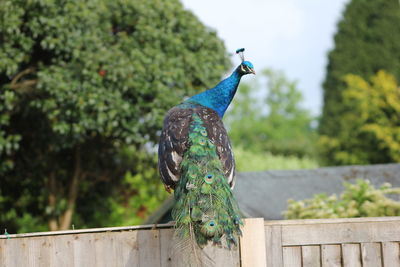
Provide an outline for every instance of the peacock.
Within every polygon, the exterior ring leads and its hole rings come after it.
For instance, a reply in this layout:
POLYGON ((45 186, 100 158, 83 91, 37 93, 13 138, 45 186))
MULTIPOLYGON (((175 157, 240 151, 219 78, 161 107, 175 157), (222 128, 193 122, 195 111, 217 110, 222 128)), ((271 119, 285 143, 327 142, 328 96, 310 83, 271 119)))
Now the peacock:
POLYGON ((172 211, 172 217, 175 222, 175 236, 188 246, 202 248, 210 241, 217 245, 222 245, 222 240, 229 249, 237 244, 241 232, 240 228, 243 224, 238 206, 232 192, 235 182, 235 163, 229 138, 223 124, 222 119, 236 92, 242 76, 255 73, 252 63, 243 59, 244 47, 235 52, 241 56, 241 63, 228 78, 224 79, 215 87, 193 96, 169 110, 165 118, 158 149, 158 165, 161 178, 168 192, 174 189, 175 205, 172 211))

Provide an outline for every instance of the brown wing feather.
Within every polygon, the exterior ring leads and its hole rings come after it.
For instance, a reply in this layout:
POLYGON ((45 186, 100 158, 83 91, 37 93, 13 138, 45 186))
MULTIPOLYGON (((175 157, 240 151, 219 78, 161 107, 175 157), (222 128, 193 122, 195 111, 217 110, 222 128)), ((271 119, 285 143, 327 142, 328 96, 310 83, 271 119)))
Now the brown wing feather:
POLYGON ((225 177, 227 178, 228 182, 232 188, 234 187, 235 165, 234 158, 230 142, 228 135, 222 121, 218 115, 214 110, 207 108, 200 108, 197 112, 203 121, 208 133, 209 138, 213 142, 217 149, 217 153, 222 163, 225 177))
POLYGON ((158 153, 158 165, 162 181, 169 187, 174 188, 176 183, 179 179, 180 175, 180 165, 183 155, 187 148, 188 136, 189 127, 193 111, 190 109, 184 109, 177 107, 175 107, 169 110, 164 120, 164 124, 160 139, 158 153))
POLYGON ((180 177, 180 165, 184 153, 187 149, 188 145, 188 136, 192 114, 197 113, 203 121, 208 133, 209 139, 213 142, 217 149, 217 153, 222 163, 225 176, 232 188, 234 184, 235 165, 230 143, 227 133, 222 122, 217 113, 213 110, 200 105, 183 108, 179 106, 172 108, 167 114, 165 118, 159 144, 158 156, 159 170, 162 180, 168 187, 175 188, 176 183, 180 177))

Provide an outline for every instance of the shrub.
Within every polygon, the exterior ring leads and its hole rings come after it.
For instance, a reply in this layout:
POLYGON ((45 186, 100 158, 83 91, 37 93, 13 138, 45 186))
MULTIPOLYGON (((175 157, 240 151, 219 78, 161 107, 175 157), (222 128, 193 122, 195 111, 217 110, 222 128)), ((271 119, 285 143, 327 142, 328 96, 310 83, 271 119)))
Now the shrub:
POLYGON ((392 216, 400 216, 400 202, 388 197, 389 196, 400 195, 400 188, 392 188, 390 184, 386 183, 377 189, 367 180, 360 179, 354 184, 348 183, 344 183, 345 189, 343 193, 338 198, 335 194, 328 197, 326 194, 316 194, 313 198, 300 201, 288 200, 288 209, 284 213, 286 219, 306 219, 329 218, 369 217, 392 216))

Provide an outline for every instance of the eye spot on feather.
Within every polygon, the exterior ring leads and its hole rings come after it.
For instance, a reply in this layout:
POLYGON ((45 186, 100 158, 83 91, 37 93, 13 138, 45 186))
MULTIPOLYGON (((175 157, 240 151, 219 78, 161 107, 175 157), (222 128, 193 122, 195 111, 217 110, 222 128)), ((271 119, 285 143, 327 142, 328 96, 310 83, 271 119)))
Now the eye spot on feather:
POLYGON ((199 141, 199 144, 203 146, 206 144, 206 140, 203 138, 202 137, 199 141))
POLYGON ((214 180, 214 178, 213 174, 208 174, 204 176, 204 181, 208 184, 212 184, 214 180))
POLYGON ((203 136, 207 136, 207 131, 203 129, 203 130, 200 131, 200 132, 203 136))
POLYGON ((201 232, 205 235, 209 237, 218 236, 220 236, 221 229, 218 225, 218 223, 214 220, 210 220, 204 224, 201 228, 201 232))

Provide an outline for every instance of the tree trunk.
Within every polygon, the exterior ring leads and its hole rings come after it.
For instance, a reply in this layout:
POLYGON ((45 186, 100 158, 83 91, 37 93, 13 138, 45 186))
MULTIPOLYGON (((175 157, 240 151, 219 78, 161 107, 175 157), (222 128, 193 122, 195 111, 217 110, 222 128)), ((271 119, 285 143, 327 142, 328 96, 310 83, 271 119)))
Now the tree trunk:
POLYGON ((48 221, 48 226, 50 231, 54 231, 58 230, 59 225, 58 224, 57 218, 53 215, 54 211, 56 208, 57 193, 55 177, 54 172, 53 172, 49 174, 48 187, 49 191, 48 200, 49 207, 51 208, 51 213, 52 213, 50 218, 48 221))
POLYGON ((74 170, 72 178, 69 187, 67 203, 67 208, 64 213, 60 218, 60 225, 59 230, 65 230, 70 229, 73 213, 74 215, 76 201, 78 194, 79 183, 82 177, 81 178, 82 174, 80 163, 81 164, 80 150, 77 146, 75 150, 74 161, 74 170))

